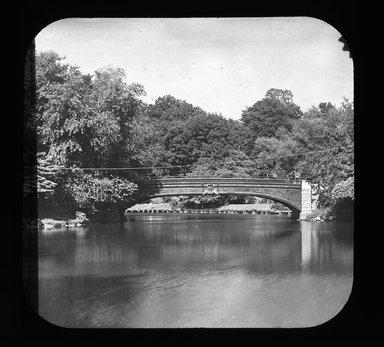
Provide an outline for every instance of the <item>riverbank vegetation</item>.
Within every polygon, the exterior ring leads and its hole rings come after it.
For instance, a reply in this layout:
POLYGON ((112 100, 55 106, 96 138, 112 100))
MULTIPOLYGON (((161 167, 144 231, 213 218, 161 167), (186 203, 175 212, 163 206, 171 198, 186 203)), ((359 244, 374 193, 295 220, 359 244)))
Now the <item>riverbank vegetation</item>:
MULTIPOLYGON (((74 218, 76 212, 82 212, 91 220, 116 220, 123 217, 124 209, 134 203, 138 188, 131 180, 144 175, 154 177, 168 175, 238 177, 269 176, 285 178, 294 177, 307 177, 319 184, 320 204, 325 219, 351 218, 354 198, 354 133, 353 124, 354 112, 353 103, 345 99, 338 107, 326 101, 303 112, 294 102, 292 91, 273 88, 266 91, 265 97, 244 109, 238 120, 226 118, 219 114, 209 113, 198 107, 169 95, 160 96, 153 104, 146 104, 141 97, 145 95, 145 88, 138 83, 128 82, 124 72, 121 68, 105 67, 95 71, 92 75, 82 73, 79 68, 65 63, 63 58, 54 52, 38 52, 35 58, 36 94, 34 120, 25 125, 36 130, 37 176, 26 173, 25 194, 32 190, 31 182, 35 182, 38 198, 40 219, 55 216, 74 218), (97 170, 97 168, 123 168, 136 168, 129 170, 97 170), (81 168, 94 168, 87 171, 81 168)), ((207 205, 228 203, 233 197, 179 198, 176 203, 189 205, 201 202, 207 205)))

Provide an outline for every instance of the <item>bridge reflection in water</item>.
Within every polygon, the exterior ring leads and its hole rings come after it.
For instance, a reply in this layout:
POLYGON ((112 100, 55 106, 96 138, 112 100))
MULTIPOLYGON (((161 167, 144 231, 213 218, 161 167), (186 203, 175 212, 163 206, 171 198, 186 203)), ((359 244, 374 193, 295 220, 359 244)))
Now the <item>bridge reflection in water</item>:
POLYGON ((189 218, 185 216, 144 216, 136 223, 119 224, 117 231, 113 225, 93 225, 91 229, 78 227, 62 229, 48 229, 39 231, 42 235, 40 245, 43 250, 46 243, 53 241, 60 241, 63 248, 71 248, 71 256, 74 261, 91 267, 96 264, 103 264, 136 259, 140 263, 138 250, 131 241, 139 242, 146 246, 151 245, 151 251, 158 247, 161 251, 153 253, 166 258, 177 259, 180 246, 192 247, 203 245, 203 254, 199 252, 198 259, 202 254, 203 258, 219 246, 222 257, 232 247, 226 248, 226 244, 232 245, 233 243, 244 246, 243 250, 250 249, 254 252, 255 245, 257 249, 254 259, 259 264, 265 263, 270 265, 273 257, 273 264, 280 268, 286 261, 286 256, 302 260, 295 263, 294 269, 299 271, 310 268, 312 264, 315 271, 318 264, 323 271, 326 264, 334 261, 333 256, 337 254, 336 259, 350 267, 352 258, 339 258, 345 249, 341 247, 343 243, 335 242, 332 232, 324 228, 324 223, 308 222, 300 222, 300 235, 294 230, 287 230, 275 231, 268 229, 264 232, 256 227, 246 232, 237 232, 236 226, 242 221, 238 219, 219 220, 211 219, 208 215, 206 220, 199 220, 205 216, 193 216, 189 218), (225 222, 225 229, 219 233, 210 232, 211 223, 219 223, 225 222), (113 229, 105 235, 102 231, 106 227, 113 229), (163 230, 166 223, 168 230, 163 230), (132 254, 136 255, 132 259, 132 254))

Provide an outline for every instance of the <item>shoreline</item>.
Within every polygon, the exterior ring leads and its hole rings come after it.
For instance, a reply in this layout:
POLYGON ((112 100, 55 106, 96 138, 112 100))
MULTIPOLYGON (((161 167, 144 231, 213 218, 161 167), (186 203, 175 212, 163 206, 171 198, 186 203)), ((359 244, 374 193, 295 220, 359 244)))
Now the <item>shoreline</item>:
POLYGON ((37 219, 38 223, 37 224, 39 228, 49 229, 56 228, 60 228, 79 227, 83 227, 89 224, 89 221, 83 221, 81 222, 76 219, 70 219, 64 220, 49 218, 46 218, 42 219, 37 219))
MULTIPOLYGON (((206 214, 229 215, 281 215, 288 216, 292 213, 289 211, 259 211, 229 210, 207 209, 198 211, 187 209, 185 210, 165 210, 157 212, 146 211, 138 212, 125 212, 125 221, 119 220, 108 220, 107 223, 114 223, 125 222, 133 219, 137 216, 171 215, 187 215, 206 214)), ((77 219, 64 219, 45 218, 36 220, 38 228, 47 229, 56 229, 76 227, 84 227, 90 224, 97 223, 102 223, 104 222, 88 220, 80 221, 77 219)), ((313 216, 302 220, 298 219, 296 220, 299 221, 332 222, 332 220, 323 219, 318 216, 313 216)))
MULTIPOLYGON (((84 227, 89 224, 100 223, 119 223, 134 220, 136 216, 176 215, 184 215, 206 214, 229 215, 247 214, 252 215, 279 215, 292 216, 292 210, 275 210, 271 208, 271 204, 234 204, 224 205, 217 208, 203 208, 199 209, 178 207, 177 208, 168 203, 152 203, 148 204, 137 204, 125 210, 123 218, 115 219, 106 218, 105 220, 100 220, 88 219, 86 215, 82 212, 76 212, 75 218, 61 217, 58 215, 54 218, 41 218, 37 219, 37 227, 44 229, 54 229, 77 227, 84 227)), ((339 220, 328 215, 324 209, 317 209, 302 219, 298 218, 297 221, 326 222, 334 222, 339 220)))

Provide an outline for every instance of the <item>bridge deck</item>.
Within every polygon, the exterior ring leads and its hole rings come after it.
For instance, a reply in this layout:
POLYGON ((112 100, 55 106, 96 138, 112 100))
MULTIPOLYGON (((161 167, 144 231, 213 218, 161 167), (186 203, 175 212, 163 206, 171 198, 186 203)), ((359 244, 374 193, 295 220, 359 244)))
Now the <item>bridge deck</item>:
POLYGON ((216 184, 221 184, 237 186, 251 185, 253 186, 257 185, 280 186, 278 187, 285 186, 301 188, 301 181, 295 180, 271 179, 249 178, 217 178, 213 177, 205 178, 195 178, 183 177, 181 178, 170 178, 148 179, 131 179, 131 181, 136 182, 142 185, 159 185, 157 184, 165 185, 172 184, 183 185, 187 185, 216 184))

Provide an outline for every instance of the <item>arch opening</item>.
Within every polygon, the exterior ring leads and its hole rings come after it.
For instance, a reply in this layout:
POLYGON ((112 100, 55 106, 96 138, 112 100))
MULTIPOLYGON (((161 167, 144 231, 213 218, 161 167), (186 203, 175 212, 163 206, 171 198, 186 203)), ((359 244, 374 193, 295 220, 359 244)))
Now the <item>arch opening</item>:
MULTIPOLYGON (((280 197, 273 196, 265 194, 255 193, 249 192, 245 193, 243 192, 239 193, 221 193, 216 195, 208 194, 208 196, 253 196, 263 198, 265 198, 284 205, 292 211, 292 214, 297 215, 300 213, 301 209, 296 206, 291 202, 287 200, 280 197)), ((194 193, 191 192, 187 193, 157 193, 151 194, 147 196, 143 196, 137 199, 130 204, 127 209, 135 205, 135 204, 139 204, 152 199, 161 197, 184 196, 204 196, 204 194, 198 193, 194 193)))

